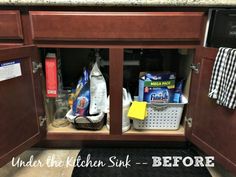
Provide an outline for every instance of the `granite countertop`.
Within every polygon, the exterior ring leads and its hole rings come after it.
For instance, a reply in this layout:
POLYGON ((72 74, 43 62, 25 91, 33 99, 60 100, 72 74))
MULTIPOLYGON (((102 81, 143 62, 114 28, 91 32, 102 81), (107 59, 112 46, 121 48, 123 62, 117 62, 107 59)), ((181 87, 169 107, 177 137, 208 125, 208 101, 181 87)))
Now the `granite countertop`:
POLYGON ((236 0, 0 0, 0 5, 16 5, 21 6, 25 5, 30 6, 40 6, 44 5, 49 6, 151 6, 155 7, 168 6, 172 6, 176 7, 181 6, 202 7, 225 7, 236 6, 236 0))

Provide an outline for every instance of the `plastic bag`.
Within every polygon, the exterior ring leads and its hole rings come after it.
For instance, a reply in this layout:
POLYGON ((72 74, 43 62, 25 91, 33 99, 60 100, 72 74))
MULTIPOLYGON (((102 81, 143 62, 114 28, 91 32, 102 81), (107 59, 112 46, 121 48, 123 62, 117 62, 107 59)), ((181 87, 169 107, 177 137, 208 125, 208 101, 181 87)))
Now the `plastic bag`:
POLYGON ((90 101, 90 88, 88 75, 90 74, 88 72, 85 68, 83 74, 83 75, 80 79, 77 86, 75 95, 75 99, 73 103, 72 110, 74 116, 78 116, 78 115, 82 116, 86 116, 88 114, 88 110, 90 101))
POLYGON ((107 89, 106 82, 98 66, 97 62, 95 62, 90 74, 90 105, 89 112, 91 115, 96 114, 98 114, 105 111, 107 95, 107 89))

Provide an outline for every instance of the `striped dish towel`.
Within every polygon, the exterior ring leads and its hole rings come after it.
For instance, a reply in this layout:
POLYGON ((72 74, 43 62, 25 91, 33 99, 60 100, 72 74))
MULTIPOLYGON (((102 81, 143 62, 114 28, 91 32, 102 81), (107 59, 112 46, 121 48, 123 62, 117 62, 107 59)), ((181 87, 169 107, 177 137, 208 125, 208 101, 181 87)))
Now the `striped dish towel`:
POLYGON ((210 84, 209 92, 208 96, 211 98, 216 99, 216 103, 223 106, 227 107, 231 109, 235 109, 236 105, 236 49, 226 48, 220 47, 215 60, 215 62, 213 68, 210 84))

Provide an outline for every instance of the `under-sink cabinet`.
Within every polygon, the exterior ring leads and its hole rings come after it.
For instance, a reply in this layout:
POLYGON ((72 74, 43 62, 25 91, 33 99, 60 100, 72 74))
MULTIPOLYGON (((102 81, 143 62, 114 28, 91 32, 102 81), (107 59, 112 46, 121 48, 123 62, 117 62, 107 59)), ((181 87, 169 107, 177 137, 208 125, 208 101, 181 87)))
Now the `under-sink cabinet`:
MULTIPOLYGON (((0 21, 0 47, 0 63, 17 62, 21 72, 17 77, 0 81, 0 108, 1 112, 0 131, 0 162, 1 166, 23 151, 41 141, 51 143, 55 142, 63 147, 63 142, 68 147, 69 142, 106 142, 116 143, 121 142, 183 142, 188 141, 192 143, 208 155, 214 155, 216 160, 222 164, 228 169, 236 173, 236 140, 236 113, 218 105, 208 97, 209 83, 214 62, 218 49, 214 48, 207 48, 202 46, 207 14, 203 12, 118 12, 44 11, 30 10, 22 13, 14 10, 2 10, 0 21), (59 52, 64 55, 64 60, 74 62, 72 67, 82 69, 81 63, 87 63, 86 59, 79 59, 81 55, 92 49, 98 49, 104 52, 104 70, 107 77, 110 100, 110 131, 105 125, 100 131, 77 130, 71 125, 65 128, 54 128, 49 122, 45 108, 45 90, 44 53, 51 50, 59 52), (184 94, 188 98, 188 103, 184 109, 179 129, 170 131, 162 130, 136 130, 132 128, 126 132, 122 133, 122 89, 126 80, 131 84, 131 94, 135 97, 138 80, 138 72, 154 67, 161 62, 165 69, 172 71, 186 79, 184 94), (156 60, 147 60, 128 62, 127 54, 133 54, 137 53, 151 51, 156 56, 156 60), (162 57, 159 61, 159 53, 162 57), (12 43, 16 44, 11 47, 12 43)), ((64 79, 69 82, 70 78, 64 79)))

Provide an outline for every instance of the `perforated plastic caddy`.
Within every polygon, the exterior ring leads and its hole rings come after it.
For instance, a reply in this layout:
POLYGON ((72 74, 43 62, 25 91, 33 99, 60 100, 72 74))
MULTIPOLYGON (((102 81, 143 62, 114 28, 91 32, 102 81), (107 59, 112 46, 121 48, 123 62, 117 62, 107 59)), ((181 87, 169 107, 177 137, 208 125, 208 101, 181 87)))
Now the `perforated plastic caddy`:
POLYGON ((182 103, 168 103, 148 104, 147 107, 147 112, 148 116, 143 120, 133 120, 133 127, 136 129, 143 129, 162 130, 177 130, 179 127, 183 111, 184 105, 188 103, 187 99, 183 96, 182 97, 182 103))

